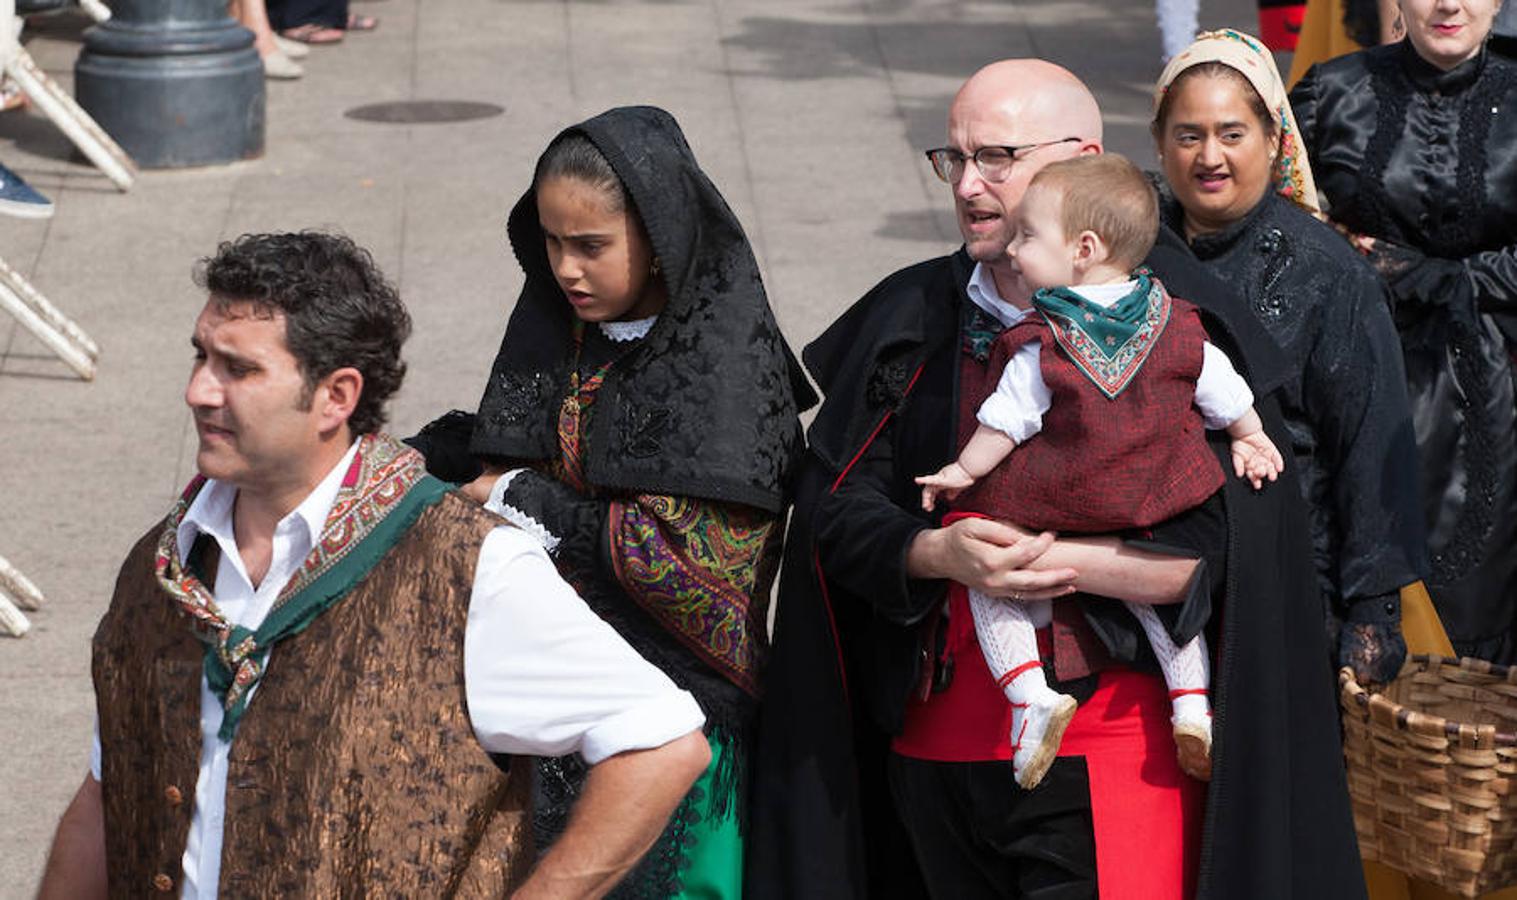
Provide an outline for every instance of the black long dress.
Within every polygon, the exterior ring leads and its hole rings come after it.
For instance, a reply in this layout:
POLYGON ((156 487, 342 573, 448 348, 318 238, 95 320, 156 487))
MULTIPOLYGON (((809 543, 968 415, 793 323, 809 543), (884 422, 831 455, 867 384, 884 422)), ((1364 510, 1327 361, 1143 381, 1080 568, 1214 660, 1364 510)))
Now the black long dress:
POLYGON ((1507 663, 1517 660, 1513 631, 1517 602, 1517 407, 1514 401, 1512 359, 1517 326, 1517 63, 1487 51, 1445 73, 1421 59, 1408 42, 1366 50, 1314 66, 1291 93, 1305 147, 1332 220, 1387 243, 1374 256, 1392 291, 1422 462, 1422 510, 1428 529, 1430 594, 1458 652, 1507 663))

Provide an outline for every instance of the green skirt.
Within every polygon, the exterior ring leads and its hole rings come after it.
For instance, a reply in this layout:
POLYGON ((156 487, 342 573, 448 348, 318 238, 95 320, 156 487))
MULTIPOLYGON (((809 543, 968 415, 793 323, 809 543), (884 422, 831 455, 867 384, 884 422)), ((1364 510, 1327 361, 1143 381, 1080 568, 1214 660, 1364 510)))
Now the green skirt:
POLYGON ((724 779, 732 786, 725 786, 728 796, 720 796, 716 790, 718 769, 733 751, 724 741, 708 737, 711 753, 711 763, 695 784, 675 814, 676 828, 683 827, 680 843, 683 851, 679 867, 681 888, 671 897, 695 900, 723 900, 742 897, 744 852, 739 814, 740 798, 732 795, 744 779, 724 779))

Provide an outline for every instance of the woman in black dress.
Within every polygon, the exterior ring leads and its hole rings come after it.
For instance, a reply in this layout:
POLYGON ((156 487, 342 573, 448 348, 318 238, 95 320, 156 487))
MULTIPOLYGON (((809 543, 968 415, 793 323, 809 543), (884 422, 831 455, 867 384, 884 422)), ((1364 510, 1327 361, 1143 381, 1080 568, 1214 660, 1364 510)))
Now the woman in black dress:
POLYGON ((1168 65, 1159 83, 1153 129, 1164 175, 1173 196, 1163 203, 1169 239, 1183 245, 1240 294, 1256 318, 1286 353, 1290 374, 1281 404, 1310 513, 1318 582, 1333 630, 1339 630, 1338 664, 1354 666, 1362 680, 1387 681, 1397 673, 1406 650, 1400 634, 1399 589, 1418 580, 1423 541, 1417 498, 1415 449, 1399 349, 1383 289, 1374 274, 1332 230, 1312 216, 1316 195, 1285 94, 1269 52, 1248 35, 1228 30, 1205 35, 1168 65))
POLYGON ((1406 39, 1318 64, 1291 92, 1305 145, 1330 219, 1351 232, 1392 293, 1422 462, 1423 504, 1431 562, 1428 590, 1457 652, 1508 664, 1517 659, 1513 633, 1517 596, 1517 404, 1514 400, 1512 354, 1517 344, 1517 114, 1517 63, 1485 48, 1497 7, 1495 0, 1466 0, 1454 6, 1426 0, 1399 0, 1406 39))

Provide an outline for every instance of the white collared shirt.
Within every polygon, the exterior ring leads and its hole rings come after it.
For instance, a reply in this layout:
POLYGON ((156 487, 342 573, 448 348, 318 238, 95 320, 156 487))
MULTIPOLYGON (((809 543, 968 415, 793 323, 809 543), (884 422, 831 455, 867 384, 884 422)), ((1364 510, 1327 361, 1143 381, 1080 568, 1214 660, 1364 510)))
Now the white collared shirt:
MULTIPOLYGON (((695 700, 634 651, 563 582, 539 541, 517 528, 504 525, 491 531, 481 544, 469 606, 463 652, 467 709, 478 741, 489 752, 551 756, 578 752, 591 765, 620 752, 656 747, 699 728, 705 720, 695 700)), ((227 620, 256 630, 319 536, 356 452, 357 443, 305 499, 275 526, 269 570, 256 589, 250 582, 236 544, 232 515, 237 489, 223 482, 208 480, 187 512, 177 535, 182 558, 200 533, 214 539, 222 552, 213 593, 227 620)), ((201 751, 193 814, 184 857, 182 898, 215 898, 219 883, 230 745, 218 737, 224 710, 201 676, 201 751)), ((102 776, 98 720, 91 755, 91 774, 98 780, 102 776)), ((269 653, 268 666, 277 666, 277 647, 269 653)), ((250 709, 258 690, 249 693, 250 709)))
MULTIPOLYGON (((992 394, 983 402, 977 413, 977 420, 987 427, 1001 431, 1020 444, 1040 431, 1043 415, 1051 406, 1051 394, 1042 376, 1040 342, 1033 341, 1022 345, 1007 363, 992 394)), ((1253 406, 1253 394, 1224 352, 1207 341, 1203 345, 1203 364, 1196 386, 1194 402, 1207 429, 1223 429, 1242 416, 1253 406)), ((1111 284, 1078 286, 1070 288, 1081 296, 1107 309, 1135 289, 1136 281, 1127 281, 1111 284)), ((970 296, 974 298, 974 282, 972 278, 970 296)), ((994 302, 1004 303, 996 294, 994 302)))
POLYGON ((966 290, 969 299, 981 309, 998 320, 1006 329, 1018 323, 1031 312, 1031 308, 1022 309, 1003 299, 994 281, 991 270, 982 263, 977 262, 972 271, 966 290))

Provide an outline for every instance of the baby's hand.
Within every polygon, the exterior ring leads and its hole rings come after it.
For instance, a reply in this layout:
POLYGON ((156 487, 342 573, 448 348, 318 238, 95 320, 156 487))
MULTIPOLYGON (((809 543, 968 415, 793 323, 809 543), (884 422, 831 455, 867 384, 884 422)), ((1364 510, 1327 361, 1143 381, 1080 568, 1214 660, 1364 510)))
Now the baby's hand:
POLYGON ((930 511, 934 509, 937 495, 941 494, 951 501, 963 490, 973 485, 976 480, 956 462, 947 465, 934 474, 916 478, 915 482, 923 486, 922 497, 923 510, 930 511))
POLYGON ((1236 477, 1247 478, 1256 490, 1261 488, 1264 480, 1275 481, 1278 475, 1284 468, 1284 461, 1278 449, 1262 429, 1245 436, 1234 438, 1230 446, 1236 477))

